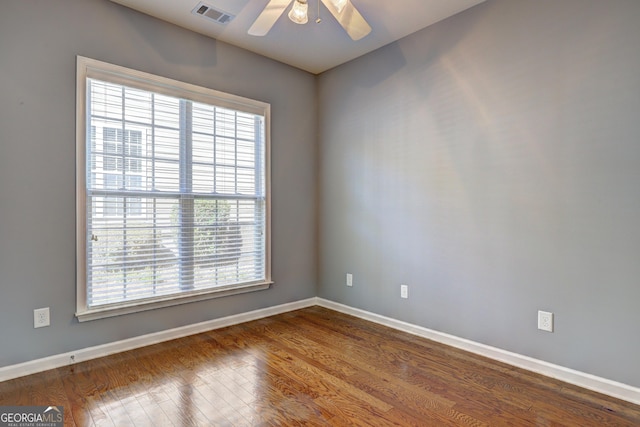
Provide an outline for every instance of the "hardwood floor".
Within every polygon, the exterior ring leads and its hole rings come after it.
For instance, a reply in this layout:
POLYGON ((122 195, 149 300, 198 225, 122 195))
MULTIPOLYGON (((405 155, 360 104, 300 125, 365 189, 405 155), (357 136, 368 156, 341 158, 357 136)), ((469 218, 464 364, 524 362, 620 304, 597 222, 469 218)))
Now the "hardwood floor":
POLYGON ((319 307, 314 307, 234 326, 0 383, 0 405, 60 405, 64 407, 65 425, 148 426, 282 426, 295 425, 328 426, 364 425, 437 426, 463 425, 468 426, 640 426, 640 407, 369 322, 319 307))

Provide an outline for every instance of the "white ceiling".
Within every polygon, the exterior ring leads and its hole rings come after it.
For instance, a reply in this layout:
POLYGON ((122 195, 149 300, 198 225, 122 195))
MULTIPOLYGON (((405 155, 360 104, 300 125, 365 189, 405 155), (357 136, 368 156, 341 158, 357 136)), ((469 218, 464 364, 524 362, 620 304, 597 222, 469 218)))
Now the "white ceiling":
POLYGON ((480 0, 350 0, 372 27, 371 33, 359 41, 352 40, 324 6, 320 3, 321 24, 315 23, 318 13, 318 0, 309 0, 309 22, 304 25, 295 24, 287 18, 288 8, 282 15, 268 34, 262 37, 248 35, 247 31, 266 5, 269 0, 202 0, 204 4, 234 15, 234 19, 225 26, 191 13, 201 0, 112 0, 120 4, 194 31, 313 73, 318 74, 390 43, 484 1, 480 0))

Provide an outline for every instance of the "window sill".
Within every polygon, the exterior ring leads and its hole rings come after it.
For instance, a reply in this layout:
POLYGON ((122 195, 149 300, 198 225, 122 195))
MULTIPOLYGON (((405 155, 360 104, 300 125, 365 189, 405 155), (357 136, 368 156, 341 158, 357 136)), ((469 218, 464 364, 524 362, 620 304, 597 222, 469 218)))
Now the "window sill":
POLYGON ((93 309, 89 309, 77 312, 76 316, 79 322, 83 322, 112 317, 178 305, 210 299, 269 289, 273 282, 269 281, 239 286, 229 287, 221 289, 211 289, 195 293, 190 293, 186 295, 172 295, 157 299, 149 300, 139 300, 134 302, 118 304, 93 309))

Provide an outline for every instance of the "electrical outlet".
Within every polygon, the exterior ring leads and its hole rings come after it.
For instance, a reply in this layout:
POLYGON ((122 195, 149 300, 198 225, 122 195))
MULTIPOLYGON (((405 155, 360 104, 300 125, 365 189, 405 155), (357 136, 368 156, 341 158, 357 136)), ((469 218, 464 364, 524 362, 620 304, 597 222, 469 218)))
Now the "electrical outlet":
POLYGON ((553 332, 553 313, 549 312, 542 311, 538 311, 538 329, 549 332, 553 332))
POLYGON ((44 307, 46 308, 34 309, 34 328, 38 328, 45 327, 50 325, 50 314, 49 307, 44 307))
POLYGON ((346 276, 346 286, 351 287, 353 286, 353 275, 351 273, 347 273, 346 276))
POLYGON ((408 298, 408 285, 402 285, 400 286, 401 294, 401 298, 406 299, 408 298))

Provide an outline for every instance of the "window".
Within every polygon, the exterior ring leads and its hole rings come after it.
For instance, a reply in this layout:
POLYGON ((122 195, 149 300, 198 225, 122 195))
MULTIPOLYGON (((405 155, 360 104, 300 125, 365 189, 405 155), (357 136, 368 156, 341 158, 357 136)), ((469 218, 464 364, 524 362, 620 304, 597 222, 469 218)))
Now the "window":
POLYGON ((262 103, 84 58, 78 56, 77 202, 78 252, 77 317, 82 321, 214 297, 268 288, 270 284, 269 173, 269 105, 262 103))
MULTIPOLYGON (((109 127, 103 127, 103 148, 104 170, 114 170, 132 172, 141 172, 142 140, 142 132, 138 130, 126 130, 109 127)), ((98 88, 97 82, 91 89, 98 88)), ((92 125, 92 129, 95 129, 95 125, 92 125)))

